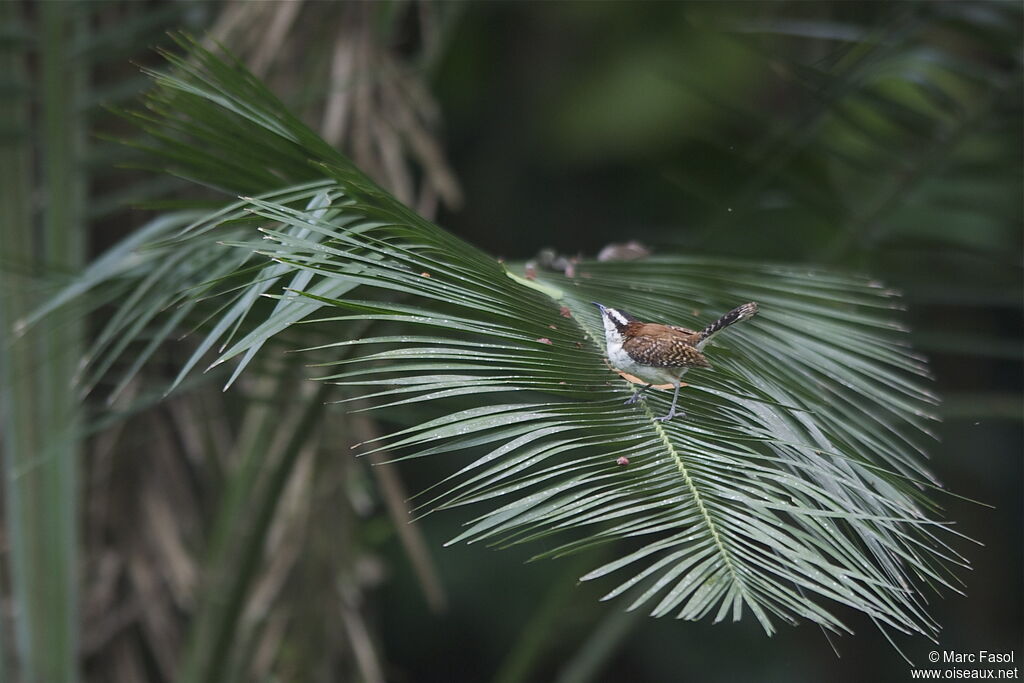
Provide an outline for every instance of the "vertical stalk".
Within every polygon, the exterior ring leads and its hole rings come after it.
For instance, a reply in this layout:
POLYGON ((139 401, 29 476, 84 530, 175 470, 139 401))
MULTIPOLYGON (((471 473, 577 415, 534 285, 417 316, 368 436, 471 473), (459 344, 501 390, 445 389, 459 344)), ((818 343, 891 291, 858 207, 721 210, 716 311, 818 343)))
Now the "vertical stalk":
MULTIPOLYGON (((300 397, 301 404, 289 419, 279 420, 273 413, 263 416, 258 431, 260 437, 251 442, 243 441, 242 463, 233 475, 223 504, 218 512, 205 569, 206 573, 200 606, 191 627, 179 680, 183 683, 216 683, 224 679, 245 601, 259 572, 266 538, 288 480, 303 448, 314 432, 323 413, 328 386, 319 382, 312 395, 300 397), (276 427, 273 434, 265 433, 268 425, 276 427)), ((280 390, 295 384, 291 372, 281 371, 278 375, 279 389, 270 400, 278 400, 280 390)), ((257 406, 258 413, 268 412, 261 406, 257 406)))
MULTIPOLYGON (((52 316, 20 335, 12 334, 18 321, 38 304, 54 276, 65 276, 79 269, 83 261, 83 119, 79 107, 84 68, 72 53, 82 26, 81 6, 74 3, 42 3, 38 6, 40 34, 38 94, 42 126, 37 132, 30 129, 28 86, 23 45, 9 43, 2 56, 5 75, 12 73, 24 96, 3 98, 0 121, 7 132, 0 153, 0 243, 3 247, 0 271, 0 405, 6 513, 11 546, 12 601, 15 606, 18 678, 30 682, 62 683, 76 680, 77 619, 77 403, 70 385, 81 350, 81 324, 52 316), (37 174, 33 164, 31 139, 38 134, 42 153, 37 174), (37 221, 31 197, 42 197, 42 213, 37 221), (43 187, 33 187, 32 178, 40 178, 43 187)), ((4 25, 18 25, 18 3, 3 3, 4 25)))
MULTIPOLYGON (((0 26, 9 27, 11 36, 0 45, 0 83, 10 95, 0 99, 0 129, 8 133, 0 138, 0 243, 3 247, 0 251, 0 443, 2 447, 5 483, 10 482, 16 453, 31 452, 32 430, 24 428, 31 423, 14 414, 16 404, 12 399, 28 390, 24 373, 14 377, 12 368, 24 366, 31 346, 22 341, 12 341, 12 330, 16 319, 25 313, 29 305, 25 298, 27 292, 28 264, 31 260, 31 233, 25 228, 31 224, 30 185, 32 170, 29 139, 27 80, 24 61, 27 40, 15 40, 14 36, 24 31, 15 3, 0 3, 0 26)), ((7 508, 6 525, 13 550, 20 542, 18 506, 13 505, 13 487, 8 483, 5 493, 7 508)), ((9 634, 0 632, 0 656, 15 649, 7 643, 9 634)), ((8 680, 8 663, 4 660, 0 665, 0 680, 8 680)), ((9 571, 15 573, 14 585, 24 585, 16 564, 9 571)), ((18 634, 19 648, 27 640, 23 627, 18 634)))

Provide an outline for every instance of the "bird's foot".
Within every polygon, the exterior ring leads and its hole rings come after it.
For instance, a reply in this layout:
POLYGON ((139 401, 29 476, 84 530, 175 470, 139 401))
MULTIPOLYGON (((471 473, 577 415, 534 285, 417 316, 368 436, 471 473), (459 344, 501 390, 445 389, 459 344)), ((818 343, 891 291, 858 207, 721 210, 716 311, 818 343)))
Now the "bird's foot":
POLYGON ((673 408, 669 413, 664 416, 653 418, 657 421, 665 422, 671 420, 676 417, 685 417, 685 411, 677 411, 673 408))
POLYGON ((640 398, 640 392, 635 391, 631 397, 624 402, 624 405, 631 405, 636 403, 640 398))

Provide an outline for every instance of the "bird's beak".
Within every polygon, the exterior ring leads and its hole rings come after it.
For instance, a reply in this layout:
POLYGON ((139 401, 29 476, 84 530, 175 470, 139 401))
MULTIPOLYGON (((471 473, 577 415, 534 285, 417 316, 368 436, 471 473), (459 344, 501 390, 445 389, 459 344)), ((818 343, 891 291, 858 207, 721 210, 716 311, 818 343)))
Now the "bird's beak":
POLYGON ((594 305, 603 313, 605 310, 605 306, 597 302, 590 302, 594 305))

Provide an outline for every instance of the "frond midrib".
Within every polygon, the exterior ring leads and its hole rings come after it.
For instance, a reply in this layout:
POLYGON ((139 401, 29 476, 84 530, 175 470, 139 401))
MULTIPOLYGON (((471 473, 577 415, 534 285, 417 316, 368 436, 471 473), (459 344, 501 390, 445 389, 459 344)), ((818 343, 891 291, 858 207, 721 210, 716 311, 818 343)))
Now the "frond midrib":
POLYGON ((643 405, 644 410, 659 438, 666 449, 673 459, 676 467, 683 479, 685 485, 690 493, 722 559, 728 571, 733 584, 737 586, 745 601, 749 603, 749 598, 745 584, 736 570, 731 554, 726 546, 718 527, 707 508, 702 495, 694 482, 682 457, 672 442, 660 421, 657 420, 645 399, 643 405))

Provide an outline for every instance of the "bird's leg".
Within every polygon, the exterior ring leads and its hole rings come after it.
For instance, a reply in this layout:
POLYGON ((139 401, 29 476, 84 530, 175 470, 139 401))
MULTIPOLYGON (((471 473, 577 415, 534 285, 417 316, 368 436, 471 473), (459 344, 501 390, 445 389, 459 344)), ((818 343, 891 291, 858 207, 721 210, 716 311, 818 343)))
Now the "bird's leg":
POLYGON ((676 413, 676 408, 678 396, 681 384, 680 380, 676 380, 675 385, 675 390, 671 407, 667 415, 666 416, 653 418, 659 421, 667 421, 677 416, 682 416, 686 414, 682 411, 676 413))
POLYGON ((651 388, 654 384, 649 384, 641 390, 635 390, 632 396, 624 402, 624 405, 631 405, 637 402, 642 394, 651 388))

